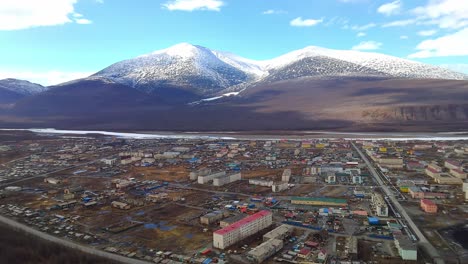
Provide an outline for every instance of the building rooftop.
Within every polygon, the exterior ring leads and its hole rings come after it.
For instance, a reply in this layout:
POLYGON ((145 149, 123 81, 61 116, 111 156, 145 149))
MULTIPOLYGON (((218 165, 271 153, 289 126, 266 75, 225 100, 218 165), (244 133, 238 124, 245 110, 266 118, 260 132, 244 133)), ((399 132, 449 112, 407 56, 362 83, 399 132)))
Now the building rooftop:
POLYGON ((347 200, 345 199, 334 198, 322 197, 294 197, 290 200, 305 201, 310 201, 327 202, 341 204, 347 204, 347 200))
POLYGON ((224 235, 225 234, 233 231, 240 228, 245 225, 254 221, 258 219, 272 214, 271 212, 266 210, 263 210, 259 212, 249 216, 226 227, 221 229, 214 232, 216 234, 224 235))
POLYGON ((427 199, 421 199, 421 203, 428 205, 434 205, 436 204, 432 201, 427 199))

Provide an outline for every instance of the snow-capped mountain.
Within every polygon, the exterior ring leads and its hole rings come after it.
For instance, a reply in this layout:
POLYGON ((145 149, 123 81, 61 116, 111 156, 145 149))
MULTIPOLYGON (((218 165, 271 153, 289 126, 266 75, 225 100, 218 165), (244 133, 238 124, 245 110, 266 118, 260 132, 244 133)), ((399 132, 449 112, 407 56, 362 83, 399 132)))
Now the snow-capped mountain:
POLYGON ((206 48, 185 43, 182 43, 163 50, 156 51, 152 53, 116 63, 95 74, 94 77, 101 77, 113 80, 120 83, 128 85, 143 91, 151 93, 156 92, 160 89, 173 88, 190 90, 198 94, 211 94, 229 87, 237 85, 251 81, 257 78, 254 67, 249 65, 247 61, 237 60, 232 56, 215 52, 206 48))
POLYGON ((4 89, 21 95, 31 95, 46 91, 48 89, 47 88, 41 85, 29 82, 30 81, 21 80, 17 79, 10 78, 6 79, 0 80, 0 89, 4 89))
POLYGON ((269 82, 293 79, 303 77, 361 77, 365 76, 395 78, 422 79, 444 79, 467 80, 468 76, 442 68, 386 55, 375 53, 346 50, 335 50, 312 46, 291 52, 270 60, 258 61, 252 60, 227 52, 211 50, 204 47, 185 43, 181 43, 166 49, 160 50, 131 59, 115 63, 92 76, 92 78, 100 78, 127 85, 148 93, 161 93, 169 88, 187 91, 201 97, 207 97, 219 95, 228 92, 236 92, 247 89, 251 84, 265 81, 269 82))
POLYGON ((468 79, 467 75, 451 71, 443 68, 412 61, 395 57, 377 53, 348 50, 335 50, 312 46, 291 52, 271 60, 262 62, 266 70, 270 72, 278 72, 297 62, 306 60, 308 62, 300 64, 300 70, 313 76, 317 75, 322 76, 346 75, 351 76, 376 75, 399 78, 422 79, 455 79, 459 80, 468 79))

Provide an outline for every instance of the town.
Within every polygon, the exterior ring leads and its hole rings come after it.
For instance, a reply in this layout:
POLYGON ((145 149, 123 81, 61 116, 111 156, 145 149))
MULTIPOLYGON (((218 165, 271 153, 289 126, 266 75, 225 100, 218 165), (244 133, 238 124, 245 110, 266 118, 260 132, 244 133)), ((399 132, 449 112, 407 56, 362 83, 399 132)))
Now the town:
POLYGON ((102 135, 53 135, 2 130, 0 145, 0 215, 41 232, 63 240, 129 259, 162 264, 193 263, 204 264, 221 263, 468 263, 468 247, 466 243, 468 211, 468 188, 467 174, 468 141, 396 140, 311 138, 302 140, 287 139, 230 139, 211 137, 136 139, 102 135))

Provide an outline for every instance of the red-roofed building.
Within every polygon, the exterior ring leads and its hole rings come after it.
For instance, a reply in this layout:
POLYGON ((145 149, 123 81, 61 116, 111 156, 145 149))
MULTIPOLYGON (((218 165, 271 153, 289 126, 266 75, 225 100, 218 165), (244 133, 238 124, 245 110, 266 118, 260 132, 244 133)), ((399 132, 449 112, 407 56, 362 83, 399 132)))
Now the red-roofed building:
POLYGON ((421 199, 420 205, 424 212, 429 213, 436 213, 437 211, 437 206, 433 201, 426 199, 421 199))
POLYGON ((431 177, 435 179, 440 177, 440 170, 439 170, 433 166, 429 165, 425 170, 426 174, 431 177))
POLYGON ((457 161, 451 160, 446 160, 444 164, 445 167, 449 169, 459 169, 461 168, 461 164, 457 161))
POLYGON ((467 177, 466 173, 463 170, 459 169, 450 169, 450 174, 458 178, 462 179, 466 179, 467 177))
POLYGON ((311 252, 311 249, 307 247, 305 247, 301 249, 298 253, 298 257, 304 258, 308 258, 311 252))
POLYGON ((213 245, 215 248, 224 249, 254 234, 268 227, 272 224, 272 212, 265 210, 259 212, 244 218, 232 224, 214 232, 213 235, 213 245))

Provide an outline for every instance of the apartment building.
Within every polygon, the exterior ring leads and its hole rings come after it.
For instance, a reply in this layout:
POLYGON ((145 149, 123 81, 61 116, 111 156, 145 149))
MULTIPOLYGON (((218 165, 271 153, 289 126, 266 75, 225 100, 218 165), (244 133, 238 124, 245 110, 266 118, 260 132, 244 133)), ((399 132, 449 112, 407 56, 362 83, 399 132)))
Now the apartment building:
POLYGON ((262 211, 244 218, 228 226, 214 232, 213 235, 213 247, 221 249, 225 249, 234 244, 250 236, 255 234, 264 229, 268 227, 272 224, 272 213, 266 210, 262 210, 262 211))
POLYGON ((388 206, 381 194, 377 193, 373 192, 375 193, 372 193, 371 200, 372 206, 377 216, 386 217, 388 217, 388 206))

